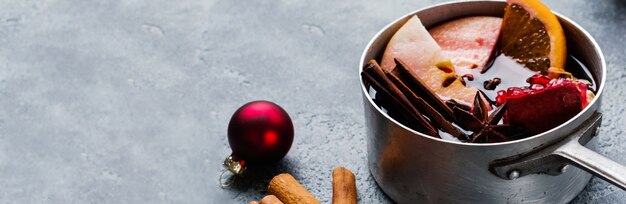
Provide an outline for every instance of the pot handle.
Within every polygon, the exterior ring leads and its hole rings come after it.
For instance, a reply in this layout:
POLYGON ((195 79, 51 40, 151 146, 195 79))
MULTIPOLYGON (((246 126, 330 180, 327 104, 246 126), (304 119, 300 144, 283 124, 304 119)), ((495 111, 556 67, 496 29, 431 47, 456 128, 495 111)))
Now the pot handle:
POLYGON ((601 124, 602 114, 596 112, 570 136, 554 144, 531 153, 524 155, 507 158, 494 161, 490 164, 490 171, 500 178, 512 180, 526 175, 540 173, 551 175, 559 175, 567 169, 568 164, 572 164, 609 182, 625 190, 626 190, 626 166, 611 160, 585 147, 584 144, 588 143, 597 133, 597 129, 601 124))
POLYGON ((626 166, 622 165, 583 146, 578 141, 572 140, 555 150, 553 154, 563 157, 570 163, 611 183, 625 190, 626 190, 626 166))

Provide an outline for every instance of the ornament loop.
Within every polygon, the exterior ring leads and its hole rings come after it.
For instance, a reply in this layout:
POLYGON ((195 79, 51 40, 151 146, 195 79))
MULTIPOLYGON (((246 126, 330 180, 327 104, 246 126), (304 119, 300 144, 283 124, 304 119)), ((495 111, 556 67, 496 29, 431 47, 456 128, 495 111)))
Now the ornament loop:
POLYGON ((246 168, 245 163, 243 160, 239 160, 234 157, 231 155, 224 160, 223 166, 228 170, 234 174, 238 176, 240 176, 245 172, 246 168))
POLYGON ((228 177, 226 181, 224 183, 223 181, 224 175, 230 170, 224 169, 221 173, 219 179, 219 183, 222 188, 229 188, 234 182, 234 177, 232 176, 228 177))

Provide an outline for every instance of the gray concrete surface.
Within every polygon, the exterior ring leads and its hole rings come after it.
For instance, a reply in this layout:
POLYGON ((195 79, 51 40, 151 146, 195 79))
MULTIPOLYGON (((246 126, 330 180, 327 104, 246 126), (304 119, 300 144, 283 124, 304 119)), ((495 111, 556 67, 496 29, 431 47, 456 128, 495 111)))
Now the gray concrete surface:
MULTIPOLYGON (((390 202, 374 182, 367 169, 365 159, 364 123, 357 69, 358 59, 367 41, 387 23, 408 12, 440 1, 328 1, 280 0, 272 1, 194 1, 138 0, 114 1, 0 0, 0 203, 241 203, 262 197, 269 177, 281 172, 290 172, 326 204, 331 198, 331 170, 337 166, 344 166, 356 172, 360 203, 386 203, 390 202), (259 99, 271 100, 281 105, 290 113, 295 125, 296 137, 291 151, 281 163, 258 169, 229 189, 221 189, 217 182, 221 169, 221 162, 230 152, 226 138, 227 123, 235 109, 246 102, 259 99)), ((626 1, 543 0, 552 8, 578 22, 596 37, 606 56, 609 74, 603 104, 605 115, 598 152, 626 165, 626 119, 625 115, 626 79, 626 1)), ((626 203, 626 193, 595 177, 573 203, 626 203)))

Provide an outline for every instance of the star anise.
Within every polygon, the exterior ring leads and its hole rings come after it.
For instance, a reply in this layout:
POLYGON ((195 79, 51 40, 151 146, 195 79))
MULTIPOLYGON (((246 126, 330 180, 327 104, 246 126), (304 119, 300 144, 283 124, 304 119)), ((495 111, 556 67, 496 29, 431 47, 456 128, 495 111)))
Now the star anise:
POLYGON ((501 121, 506 109, 506 104, 503 104, 497 107, 489 114, 490 105, 484 101, 488 100, 479 90, 475 96, 473 107, 468 111, 458 106, 453 106, 453 111, 457 120, 456 123, 463 128, 475 132, 471 136, 470 142, 475 143, 482 143, 503 142, 522 137, 528 133, 525 129, 516 126, 505 124, 497 124, 501 121))

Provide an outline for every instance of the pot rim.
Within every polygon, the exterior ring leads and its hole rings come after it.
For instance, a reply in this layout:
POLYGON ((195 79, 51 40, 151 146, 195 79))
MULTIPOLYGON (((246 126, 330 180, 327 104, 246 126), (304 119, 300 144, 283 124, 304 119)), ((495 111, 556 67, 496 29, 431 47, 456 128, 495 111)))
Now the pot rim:
POLYGON ((595 81, 598 88, 594 98, 585 108, 573 117, 560 125, 549 130, 526 138, 506 142, 488 143, 468 143, 452 141, 427 135, 409 128, 392 118, 387 114, 383 113, 380 107, 376 105, 370 96, 360 75, 363 70, 364 62, 369 61, 369 59, 365 59, 368 51, 376 40, 380 38, 381 34, 389 29, 400 21, 408 18, 420 12, 438 7, 454 4, 458 4, 478 2, 493 3, 507 3, 503 0, 457 0, 440 3, 415 10, 394 20, 385 26, 375 34, 366 46, 361 56, 359 64, 359 79, 362 92, 369 102, 369 105, 373 106, 377 111, 389 120, 406 130, 417 135, 433 141, 434 142, 440 142, 455 145, 481 147, 488 147, 517 144, 532 140, 547 135, 551 134, 557 130, 568 125, 573 121, 588 111, 599 102, 604 89, 606 78, 606 62, 603 53, 594 38, 583 28, 575 22, 561 14, 554 11, 552 11, 560 21, 564 21, 570 23, 576 29, 582 32, 587 39, 593 44, 593 49, 595 49, 599 55, 602 75, 599 81, 595 81))

